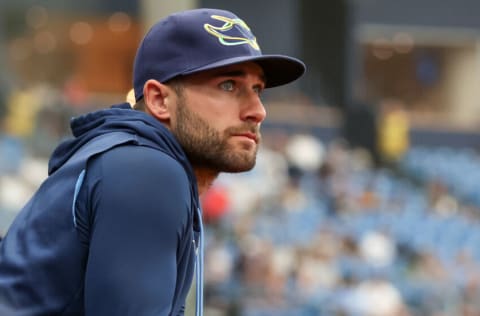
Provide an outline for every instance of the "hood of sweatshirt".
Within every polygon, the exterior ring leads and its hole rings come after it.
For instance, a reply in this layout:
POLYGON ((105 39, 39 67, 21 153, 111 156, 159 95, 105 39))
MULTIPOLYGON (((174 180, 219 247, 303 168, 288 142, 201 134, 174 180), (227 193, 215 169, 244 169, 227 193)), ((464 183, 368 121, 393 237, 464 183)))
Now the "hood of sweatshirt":
POLYGON ((96 111, 77 117, 73 118, 70 123, 73 137, 61 143, 54 151, 50 159, 48 167, 48 175, 52 174, 59 168, 80 148, 85 144, 94 138, 107 133, 116 132, 127 132, 155 143, 160 149, 174 158, 182 165, 191 181, 195 193, 197 193, 196 181, 193 169, 186 156, 181 146, 171 132, 161 123, 151 116, 143 112, 133 110, 127 102, 122 104, 114 105, 110 108, 96 111))

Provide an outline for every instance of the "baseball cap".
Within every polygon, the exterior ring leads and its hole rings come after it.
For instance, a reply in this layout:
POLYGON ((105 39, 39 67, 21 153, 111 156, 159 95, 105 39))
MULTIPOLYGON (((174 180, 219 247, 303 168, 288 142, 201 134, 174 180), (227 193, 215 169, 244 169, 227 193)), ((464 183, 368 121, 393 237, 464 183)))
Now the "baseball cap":
POLYGON ((143 97, 143 88, 146 81, 152 79, 164 82, 178 76, 191 74, 219 67, 250 61, 258 63, 263 69, 266 80, 266 88, 274 87, 286 84, 295 80, 302 76, 306 68, 303 62, 298 59, 283 55, 263 55, 255 37, 246 23, 230 11, 215 9, 203 8, 178 12, 168 16, 155 24, 144 37, 139 47, 134 61, 133 82, 136 102, 143 97))

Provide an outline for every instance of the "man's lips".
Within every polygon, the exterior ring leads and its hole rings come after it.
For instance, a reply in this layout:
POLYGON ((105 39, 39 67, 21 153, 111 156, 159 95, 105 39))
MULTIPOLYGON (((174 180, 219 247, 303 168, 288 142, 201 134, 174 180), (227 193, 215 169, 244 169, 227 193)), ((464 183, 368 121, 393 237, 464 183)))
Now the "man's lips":
POLYGON ((241 133, 236 133, 231 136, 239 136, 248 138, 252 140, 256 143, 260 142, 259 141, 259 135, 258 135, 254 133, 248 132, 245 132, 241 133))

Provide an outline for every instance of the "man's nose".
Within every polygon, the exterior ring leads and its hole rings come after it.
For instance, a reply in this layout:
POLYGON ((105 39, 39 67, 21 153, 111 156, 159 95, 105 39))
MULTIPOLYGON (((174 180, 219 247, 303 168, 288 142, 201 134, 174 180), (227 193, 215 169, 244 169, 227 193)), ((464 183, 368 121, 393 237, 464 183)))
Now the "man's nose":
POLYGON ((252 121, 258 123, 263 122, 266 116, 266 110, 260 97, 257 93, 253 92, 248 95, 245 106, 242 112, 242 120, 247 121, 252 121))

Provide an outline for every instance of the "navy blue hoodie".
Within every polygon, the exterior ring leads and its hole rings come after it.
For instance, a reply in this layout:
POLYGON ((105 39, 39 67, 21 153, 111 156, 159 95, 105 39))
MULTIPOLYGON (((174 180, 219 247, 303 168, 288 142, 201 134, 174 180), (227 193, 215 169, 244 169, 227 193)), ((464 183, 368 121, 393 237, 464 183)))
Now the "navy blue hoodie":
POLYGON ((31 316, 50 315, 96 315, 103 316, 126 315, 182 315, 186 297, 191 284, 195 263, 195 254, 201 227, 197 187, 193 170, 178 142, 162 124, 147 114, 130 109, 128 103, 88 114, 72 120, 71 125, 74 138, 64 142, 57 147, 49 162, 49 176, 15 219, 0 246, 0 315, 31 316))

